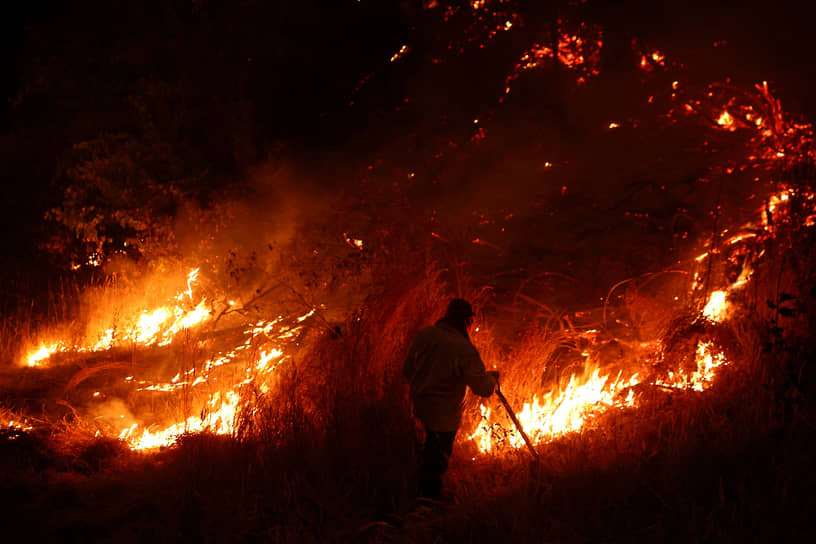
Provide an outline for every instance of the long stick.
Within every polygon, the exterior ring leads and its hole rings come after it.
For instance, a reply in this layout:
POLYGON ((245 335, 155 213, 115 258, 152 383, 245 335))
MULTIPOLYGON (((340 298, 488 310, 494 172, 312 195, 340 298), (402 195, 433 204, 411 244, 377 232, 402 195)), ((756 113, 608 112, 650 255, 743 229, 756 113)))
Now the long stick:
POLYGON ((524 440, 529 450, 534 457, 534 458, 538 458, 538 454, 534 448, 529 438, 523 429, 516 415, 497 384, 495 392, 506 410, 509 416, 524 440))

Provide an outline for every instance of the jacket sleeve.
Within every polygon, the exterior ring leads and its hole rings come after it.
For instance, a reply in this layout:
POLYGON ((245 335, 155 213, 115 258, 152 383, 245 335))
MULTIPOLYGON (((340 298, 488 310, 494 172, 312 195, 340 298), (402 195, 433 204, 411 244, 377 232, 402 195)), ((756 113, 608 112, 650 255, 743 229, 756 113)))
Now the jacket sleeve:
POLYGON ((478 353, 474 348, 472 353, 462 359, 462 371, 466 383, 475 394, 484 397, 488 397, 493 394, 495 383, 494 378, 486 373, 485 367, 478 353))

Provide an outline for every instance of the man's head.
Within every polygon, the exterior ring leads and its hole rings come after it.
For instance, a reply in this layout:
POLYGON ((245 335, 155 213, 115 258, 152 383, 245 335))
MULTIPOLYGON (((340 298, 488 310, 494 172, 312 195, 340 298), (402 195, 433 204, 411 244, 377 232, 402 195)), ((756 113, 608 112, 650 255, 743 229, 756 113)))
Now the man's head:
POLYGON ((470 303, 463 299, 457 298, 452 300, 451 300, 446 311, 445 318, 464 327, 465 329, 471 325, 473 321, 474 312, 470 303))

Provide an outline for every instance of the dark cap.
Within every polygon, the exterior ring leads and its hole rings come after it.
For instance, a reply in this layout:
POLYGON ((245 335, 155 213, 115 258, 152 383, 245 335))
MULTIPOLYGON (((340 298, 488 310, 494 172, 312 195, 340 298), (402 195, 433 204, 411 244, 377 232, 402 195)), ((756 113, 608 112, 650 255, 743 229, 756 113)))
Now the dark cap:
POLYGON ((448 317, 455 317, 466 318, 475 315, 472 307, 470 303, 463 299, 458 298, 450 301, 445 315, 448 317))

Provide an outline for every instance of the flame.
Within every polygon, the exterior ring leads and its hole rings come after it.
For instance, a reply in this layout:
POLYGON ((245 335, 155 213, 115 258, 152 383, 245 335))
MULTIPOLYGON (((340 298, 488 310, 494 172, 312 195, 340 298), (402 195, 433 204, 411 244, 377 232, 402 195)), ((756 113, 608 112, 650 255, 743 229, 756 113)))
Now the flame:
MULTIPOLYGON (((534 444, 542 444, 569 433, 579 431, 594 418, 613 408, 638 407, 638 402, 633 387, 642 383, 637 372, 624 379, 622 372, 604 375, 597 365, 589 365, 582 375, 572 375, 565 387, 554 389, 542 396, 534 394, 523 405, 517 416, 521 425, 534 444)), ((695 368, 691 371, 681 368, 669 372, 666 376, 654 380, 650 385, 670 390, 687 390, 702 392, 712 385, 718 369, 730 363, 722 350, 711 340, 700 340, 696 345, 694 358, 695 368)), ((481 403, 479 423, 469 437, 482 453, 493 452, 499 444, 516 450, 524 446, 523 437, 513 428, 496 423, 494 411, 481 403)), ((715 290, 710 294, 702 311, 702 316, 715 323, 726 322, 732 312, 727 293, 746 284, 751 276, 750 267, 745 267, 735 281, 725 289, 715 290)), ((768 214, 779 214, 793 194, 787 188, 769 197, 761 212, 766 229, 770 232, 768 214)), ((725 239, 725 244, 734 245, 756 238, 757 233, 745 231, 725 239)), ((804 193, 805 200, 816 209, 816 195, 804 193)), ((691 283, 692 293, 698 286, 699 279, 696 274, 691 283)), ((699 263, 710 256, 707 252, 694 259, 699 263)), ((587 352, 588 359, 593 353, 587 352)))
POLYGON ((729 363, 723 352, 716 347, 711 341, 698 342, 695 355, 696 370, 689 374, 682 368, 675 372, 669 372, 665 379, 656 380, 656 385, 672 389, 691 389, 698 392, 702 392, 710 385, 714 378, 716 369, 729 363))
MULTIPOLYGON (((581 376, 572 375, 564 389, 551 391, 543 396, 533 395, 532 400, 523 404, 521 411, 517 415, 519 422, 534 444, 546 443, 562 435, 580 430, 588 420, 613 407, 634 406, 634 395, 631 390, 625 396, 620 393, 640 382, 636 373, 625 380, 619 372, 616 376, 608 375, 601 375, 601 369, 597 367, 581 376)), ((497 433, 496 424, 490 424, 491 410, 483 405, 480 407, 482 419, 481 423, 470 437, 482 453, 491 452, 497 433)), ((516 449, 524 446, 523 436, 514 429, 504 430, 502 440, 510 447, 516 449)))
POLYGON ((282 316, 275 320, 256 322, 242 332, 248 338, 234 349, 206 361, 203 366, 202 374, 193 378, 194 370, 179 373, 168 382, 145 385, 136 390, 141 391, 172 392, 209 383, 209 375, 212 370, 235 361, 239 357, 248 353, 259 341, 263 343, 255 357, 251 358, 242 379, 236 378, 232 384, 214 393, 206 405, 206 417, 200 418, 191 417, 158 430, 142 428, 137 424, 132 424, 121 432, 119 437, 127 442, 132 449, 141 450, 169 446, 183 433, 207 431, 217 434, 230 434, 234 429, 234 423, 241 397, 240 390, 242 386, 254 383, 264 392, 269 389, 262 378, 275 370, 278 365, 289 358, 281 346, 275 343, 295 337, 304 321, 315 313, 314 308, 296 319, 298 325, 288 330, 280 331, 282 316), (271 336, 276 340, 263 342, 271 336))
MULTIPOLYGON (((531 400, 525 403, 517 416, 522 427, 535 445, 546 443, 567 434, 579 431, 591 420, 614 408, 638 407, 638 401, 633 388, 642 382, 637 372, 625 379, 620 371, 616 375, 604 374, 597 366, 580 376, 572 374, 566 387, 554 389, 542 397, 534 394, 531 400)), ((666 378, 655 380, 653 385, 669 389, 689 389, 700 392, 705 390, 712 382, 719 367, 729 364, 726 356, 710 341, 702 341, 697 346, 695 356, 696 369, 690 373, 681 369, 676 372, 670 372, 666 378)), ((516 450, 524 446, 523 436, 514 428, 505 428, 492 420, 492 411, 482 403, 480 407, 480 422, 470 437, 482 453, 490 453, 498 442, 516 450)))
MULTIPOLYGON (((128 376, 123 380, 138 392, 170 393, 197 388, 206 384, 215 390, 205 402, 201 417, 193 416, 163 425, 144 425, 123 414, 119 417, 127 426, 120 430, 118 436, 136 451, 171 445, 180 435, 190 432, 208 431, 217 434, 228 434, 234 430, 234 421, 240 405, 241 387, 255 382, 263 392, 269 389, 263 379, 289 358, 282 344, 295 338, 306 319, 315 313, 315 308, 289 321, 280 316, 274 319, 250 323, 242 332, 244 339, 235 347, 216 354, 195 368, 183 370, 166 382, 141 379, 135 376, 128 376), (212 372, 222 366, 237 362, 244 364, 245 371, 217 384, 209 379, 212 372)), ((126 325, 106 328, 93 342, 74 344, 63 341, 42 343, 25 357, 24 361, 29 366, 43 365, 54 354, 63 352, 94 353, 125 345, 144 347, 169 345, 181 332, 209 322, 212 318, 209 300, 196 294, 200 270, 196 268, 187 275, 185 287, 167 300, 167 304, 140 310, 135 316, 120 318, 126 325)), ((362 251, 364 241, 354 238, 346 238, 350 245, 362 251)), ((103 395, 101 391, 94 391, 91 396, 98 399, 103 395)), ((230 301, 229 306, 234 306, 234 301, 230 301)))
POLYGON ((722 290, 718 290, 711 293, 708 301, 703 311, 703 315, 710 320, 717 323, 722 322, 727 317, 729 308, 728 304, 726 300, 727 292, 722 290))
POLYGON ((208 412, 202 417, 191 416, 185 420, 158 431, 144 430, 141 434, 137 433, 139 427, 136 423, 120 432, 119 438, 129 443, 132 449, 139 450, 154 449, 170 445, 182 434, 189 433, 207 431, 217 434, 230 434, 233 430, 241 398, 237 392, 229 391, 223 396, 217 392, 207 404, 208 412))
MULTIPOLYGON (((187 274, 186 288, 171 298, 166 305, 151 309, 145 309, 130 319, 124 319, 125 323, 116 327, 109 327, 97 335, 94 341, 82 343, 72 343, 62 340, 50 343, 43 343, 24 357, 24 363, 28 366, 41 366, 54 354, 72 351, 80 353, 104 351, 129 344, 143 346, 157 345, 162 346, 170 344, 179 333, 209 321, 211 317, 208 299, 202 298, 196 305, 191 307, 194 297, 193 291, 198 281, 199 269, 195 268, 187 274)), ((113 321, 115 316, 110 316, 113 321)))
MULTIPOLYGON (((4 428, 10 430, 25 432, 30 431, 34 429, 33 425, 29 424, 26 420, 20 421, 13 419, 7 419, 4 423, 0 423, 0 428, 4 428)), ((10 436, 6 439, 14 439, 14 436, 10 436)))
POLYGON ((59 351, 61 346, 58 344, 54 344, 50 346, 47 346, 43 344, 37 349, 30 353, 26 358, 26 362, 27 366, 34 367, 39 365, 43 361, 47 360, 53 354, 59 351))
MULTIPOLYGON (((216 390, 204 402, 200 414, 163 424, 128 423, 117 435, 134 449, 141 450, 171 445, 183 433, 207 431, 222 435, 233 432, 241 404, 242 386, 255 383, 262 392, 270 387, 263 379, 290 358, 283 341, 296 337, 301 323, 316 311, 312 310, 297 318, 298 325, 285 329, 281 318, 251 323, 242 330, 243 341, 213 355, 196 369, 183 369, 168 381, 152 381, 129 375, 124 381, 138 392, 174 392, 206 385, 206 390, 216 390), (220 367, 237 362, 244 363, 243 371, 234 372, 231 380, 221 382, 211 373, 220 367)), ((641 383, 639 368, 607 373, 595 362, 591 362, 582 373, 571 375, 565 385, 554 386, 548 393, 514 392, 524 399, 517 417, 535 444, 545 443, 565 434, 580 431, 599 415, 610 410, 639 405, 633 388, 641 383)), ((23 359, 28 366, 41 366, 57 353, 72 351, 82 353, 103 351, 126 345, 163 347, 171 343, 182 332, 209 322, 213 319, 212 302, 196 294, 200 271, 197 267, 187 274, 186 287, 157 307, 143 308, 82 343, 42 342, 23 359)), ((755 131, 764 152, 753 151, 762 158, 789 160, 797 154, 789 142, 806 140, 809 127, 787 121, 764 83, 757 87, 768 108, 759 115, 748 107, 730 102, 721 102, 710 108, 702 108, 700 102, 683 105, 686 112, 693 113, 722 111, 715 122, 724 130, 735 131, 738 126, 755 131)), ((583 25, 574 33, 563 32, 560 19, 553 38, 558 46, 536 44, 522 55, 505 82, 505 94, 510 93, 510 84, 524 71, 555 64, 577 72, 579 83, 598 73, 602 43, 600 29, 583 25)), ((711 341, 699 341, 696 346, 694 371, 680 368, 649 384, 671 389, 705 390, 712 382, 719 367, 729 364, 724 353, 711 341)), ((481 404, 480 422, 470 437, 482 452, 492 452, 500 443, 518 449, 525 443, 516 429, 501 430, 490 407, 481 404)), ((701 313, 711 322, 722 323, 730 317, 728 293, 748 280, 751 272, 745 268, 737 281, 727 288, 712 292, 701 313)), ((783 213, 792 193, 786 189, 767 201, 761 215, 766 232, 772 232, 773 216, 783 213)), ((514 28, 522 20, 502 12, 491 12, 486 34, 490 40, 496 33, 514 28)), ((641 66, 646 70, 665 65, 665 55, 656 50, 641 56, 641 66)), ((475 0, 469 4, 479 15, 481 24, 487 21, 488 1, 475 0)), ((343 233, 346 243, 360 251, 365 247, 364 241, 343 233)), ((102 265, 102 257, 94 254, 82 265, 74 267, 102 265)), ((389 60, 394 63, 410 52, 404 44, 389 60)), ((750 233, 730 238, 727 244, 737 244, 758 234, 750 233)), ((699 275, 695 272, 692 289, 699 287, 699 275)), ((711 257, 707 251, 695 259, 699 262, 711 257)), ((810 225, 816 222, 812 213, 805 222, 810 225)), ((621 125, 610 121, 607 128, 614 129, 621 125)), ((678 90, 679 81, 672 81, 672 90, 678 90)), ((13 419, 7 426, 21 428, 13 419)), ((587 361, 593 361, 593 354, 588 350, 587 361)), ((545 169, 553 166, 551 162, 544 162, 545 169)), ((473 243, 489 244, 478 238, 473 243)))

